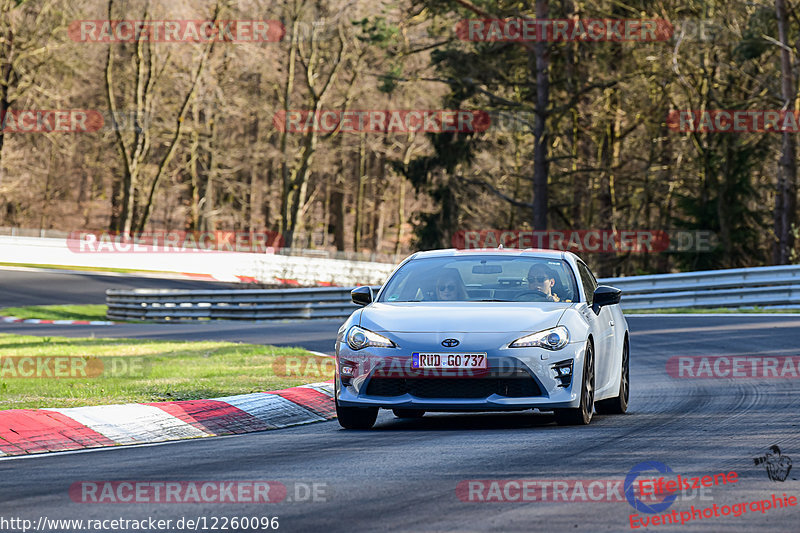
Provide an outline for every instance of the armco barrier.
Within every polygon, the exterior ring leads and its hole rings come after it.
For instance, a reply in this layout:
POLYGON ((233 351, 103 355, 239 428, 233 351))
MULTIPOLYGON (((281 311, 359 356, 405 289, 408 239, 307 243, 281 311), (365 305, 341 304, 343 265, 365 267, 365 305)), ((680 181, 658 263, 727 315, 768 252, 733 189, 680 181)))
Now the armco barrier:
MULTIPOLYGON (((349 316, 357 307, 350 301, 350 288, 309 288, 303 289, 251 290, 107 290, 108 315, 109 319, 138 319, 163 321, 181 319, 246 319, 313 318, 341 318, 349 316)), ((800 307, 800 265, 783 266, 601 279, 599 283, 615 286, 623 290, 622 308, 627 309, 738 307, 800 307)))
POLYGON ((800 306, 800 265, 787 265, 783 266, 747 268, 630 277, 601 279, 600 283, 614 286, 623 290, 622 309, 689 308, 702 308, 721 307, 726 308, 749 307, 789 307, 800 306))
POLYGON ((325 287, 321 288, 286 289, 211 290, 155 290, 143 289, 127 290, 111 289, 106 291, 109 319, 131 319, 164 321, 180 319, 243 319, 248 320, 298 318, 339 318, 348 316, 357 308, 350 300, 350 288, 325 287))

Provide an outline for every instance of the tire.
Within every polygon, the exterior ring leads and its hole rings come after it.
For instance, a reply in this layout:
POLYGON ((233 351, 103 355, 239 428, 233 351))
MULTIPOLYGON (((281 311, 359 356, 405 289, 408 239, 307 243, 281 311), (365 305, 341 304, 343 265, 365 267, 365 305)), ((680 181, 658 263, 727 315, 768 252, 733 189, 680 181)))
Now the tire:
POLYGON ((374 424, 376 420, 378 412, 378 407, 341 407, 337 401, 336 408, 337 418, 341 426, 345 429, 370 429, 374 424))
POLYGON ((628 406, 630 382, 629 373, 629 344, 626 336, 623 347, 621 377, 620 388, 618 396, 609 399, 598 401, 595 406, 597 414, 624 414, 627 410, 628 406))
POLYGON ((554 409, 555 419, 558 425, 587 425, 591 422, 594 405, 595 374, 594 355, 594 349, 593 344, 590 339, 587 344, 581 389, 581 398, 579 407, 567 409, 554 409))
POLYGON ((421 418, 424 416, 425 412, 424 410, 416 409, 393 409, 394 415, 398 418, 408 418, 412 419, 421 418))

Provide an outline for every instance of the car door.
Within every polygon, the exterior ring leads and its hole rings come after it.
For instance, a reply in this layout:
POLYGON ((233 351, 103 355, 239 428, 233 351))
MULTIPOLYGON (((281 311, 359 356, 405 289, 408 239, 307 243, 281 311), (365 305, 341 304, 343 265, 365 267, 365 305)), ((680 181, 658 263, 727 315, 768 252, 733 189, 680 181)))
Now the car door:
POLYGON ((591 309, 593 294, 598 285, 594 276, 584 263, 579 262, 578 267, 581 280, 587 299, 587 307, 583 311, 584 315, 589 323, 594 334, 595 346, 595 398, 605 396, 613 380, 613 355, 615 322, 610 307, 603 307, 598 315, 591 309))

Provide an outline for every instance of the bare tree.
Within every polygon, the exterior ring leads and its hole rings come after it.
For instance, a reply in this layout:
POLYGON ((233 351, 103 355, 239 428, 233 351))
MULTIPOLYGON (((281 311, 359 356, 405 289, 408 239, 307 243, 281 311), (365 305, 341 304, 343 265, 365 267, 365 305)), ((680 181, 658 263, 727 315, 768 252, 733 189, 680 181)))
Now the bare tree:
MULTIPOLYGON (((301 13, 296 7, 292 17, 292 34, 288 60, 288 70, 284 94, 284 111, 287 118, 292 104, 292 94, 296 86, 295 74, 296 62, 300 63, 309 105, 306 110, 311 117, 318 117, 337 78, 346 48, 344 30, 340 27, 333 50, 325 49, 326 41, 319 38, 320 29, 312 28, 307 41, 299 41, 297 33, 301 13)), ((320 135, 316 126, 303 133, 297 157, 291 162, 287 152, 288 132, 285 127, 281 140, 281 149, 285 158, 282 167, 283 188, 281 216, 281 227, 286 247, 294 248, 296 244, 296 235, 302 224, 300 217, 305 208, 313 160, 318 147, 320 135)))
MULTIPOLYGON (((151 214, 155 193, 168 165, 174 156, 183 132, 186 113, 206 64, 207 60, 213 49, 215 39, 210 39, 204 44, 191 76, 189 86, 179 105, 175 118, 175 126, 160 157, 152 150, 153 132, 148 118, 152 116, 157 84, 169 63, 169 53, 160 65, 153 41, 145 36, 136 40, 132 56, 134 68, 132 79, 133 88, 128 92, 132 95, 131 107, 135 125, 130 136, 120 128, 114 128, 117 147, 123 166, 123 174, 120 180, 115 182, 112 206, 111 230, 129 234, 133 231, 142 231, 148 222, 151 214), (149 164, 155 164, 155 173, 150 179, 149 190, 137 214, 136 198, 138 189, 146 186, 142 169, 149 164)), ((114 71, 114 44, 109 42, 105 68, 105 86, 107 102, 111 116, 117 116, 119 107, 114 71)), ((108 0, 108 20, 114 20, 114 0, 108 0)), ((211 20, 217 21, 221 7, 218 1, 211 20)), ((144 6, 143 20, 149 17, 149 1, 144 6)))

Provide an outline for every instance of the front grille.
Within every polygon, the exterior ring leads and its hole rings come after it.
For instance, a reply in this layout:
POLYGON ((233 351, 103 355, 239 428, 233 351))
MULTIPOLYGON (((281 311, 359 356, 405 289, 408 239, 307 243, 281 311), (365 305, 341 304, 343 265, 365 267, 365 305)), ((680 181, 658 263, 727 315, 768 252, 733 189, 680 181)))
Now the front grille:
POLYGON ((420 398, 463 398, 476 399, 485 398, 493 394, 512 398, 523 397, 540 396, 541 392, 535 381, 529 377, 499 378, 395 378, 373 377, 370 381, 366 391, 366 395, 386 397, 400 396, 407 393, 420 398))

